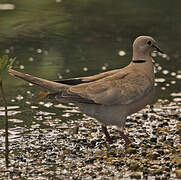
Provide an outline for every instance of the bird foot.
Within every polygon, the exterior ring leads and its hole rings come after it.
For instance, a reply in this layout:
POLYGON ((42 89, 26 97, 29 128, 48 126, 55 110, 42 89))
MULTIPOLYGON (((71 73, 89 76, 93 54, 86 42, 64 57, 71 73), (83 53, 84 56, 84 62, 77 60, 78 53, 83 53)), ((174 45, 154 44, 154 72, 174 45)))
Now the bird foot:
POLYGON ((121 131, 119 131, 120 135, 125 141, 125 144, 127 148, 131 143, 131 140, 121 131))
MULTIPOLYGON (((102 125, 102 130, 106 137, 106 141, 110 144, 113 144, 113 141, 109 134, 108 130, 107 132, 107 127, 102 125)), ((120 135, 124 140, 125 142, 125 146, 128 147, 131 143, 130 139, 121 131, 119 131, 120 135)))
POLYGON ((107 132, 107 127, 102 125, 102 130, 106 137, 106 141, 110 144, 113 144, 113 141, 110 136, 108 130, 107 132))
POLYGON ((110 138, 106 138, 106 140, 109 144, 113 144, 114 143, 112 139, 110 138))

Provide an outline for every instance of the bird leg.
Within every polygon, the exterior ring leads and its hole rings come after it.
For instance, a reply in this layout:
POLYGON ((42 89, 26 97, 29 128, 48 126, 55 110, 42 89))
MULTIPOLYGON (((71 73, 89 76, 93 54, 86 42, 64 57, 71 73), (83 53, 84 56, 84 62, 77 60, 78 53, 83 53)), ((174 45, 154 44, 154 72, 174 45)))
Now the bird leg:
POLYGON ((126 146, 128 146, 131 142, 129 138, 121 131, 119 131, 121 137, 125 140, 126 146))
POLYGON ((107 132, 107 127, 103 125, 102 126, 102 130, 106 137, 106 141, 110 144, 114 143, 113 142, 110 136, 108 130, 107 132))

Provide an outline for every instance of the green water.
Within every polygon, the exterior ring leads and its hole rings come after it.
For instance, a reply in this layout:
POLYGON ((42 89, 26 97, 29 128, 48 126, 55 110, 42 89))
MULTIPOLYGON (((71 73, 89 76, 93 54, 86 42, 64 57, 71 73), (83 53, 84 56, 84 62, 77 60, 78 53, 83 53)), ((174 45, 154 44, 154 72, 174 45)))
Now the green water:
MULTIPOLYGON (((181 40, 180 7, 179 9, 180 1, 175 1, 171 5, 169 1, 160 2, 151 1, 147 2, 141 1, 126 1, 112 2, 107 0, 101 1, 60 1, 27 1, 19 0, 13 4, 14 10, 0 10, 0 55, 7 54, 11 57, 17 57, 14 68, 21 71, 52 80, 58 79, 60 77, 67 78, 71 77, 92 75, 103 71, 122 67, 128 64, 132 55, 132 43, 135 38, 140 35, 149 35, 154 37, 170 59, 158 56, 155 59, 160 70, 156 75, 157 78, 165 78, 163 83, 158 82, 155 97, 155 102, 158 98, 171 100, 176 97, 171 96, 171 93, 180 93, 180 69, 181 61, 180 44, 181 40), (119 51, 123 51, 127 54, 123 56, 119 56, 119 51)), ((19 100, 14 104, 22 106, 25 111, 29 111, 24 104, 28 97, 32 101, 38 102, 36 93, 38 92, 37 88, 28 87, 28 83, 7 75, 4 80, 4 86, 7 98, 10 101, 20 95, 25 99, 19 100), (33 97, 31 93, 35 93, 33 97)), ((1 6, 9 1, 1 1, 1 6)))
MULTIPOLYGON (((180 58, 181 24, 179 23, 181 15, 179 6, 180 2, 175 0, 170 6, 170 1, 164 1, 164 3, 152 1, 147 2, 141 1, 126 1, 112 2, 107 0, 101 1, 60 1, 27 1, 19 0, 13 4, 14 10, 0 10, 0 55, 7 54, 11 57, 17 57, 14 68, 21 71, 52 80, 58 79, 60 77, 67 78, 71 77, 92 75, 103 71, 122 67, 128 64, 132 55, 132 43, 135 38, 140 35, 149 35, 154 37, 170 59, 158 56, 154 58, 159 65, 160 70, 156 75, 157 78, 164 78, 165 82, 161 83, 157 82, 157 91, 155 95, 155 101, 159 98, 172 100, 173 98, 170 93, 180 93, 180 70, 181 60, 180 58), (119 56, 119 51, 123 51, 127 54, 123 56, 119 56)), ((37 88, 30 88, 27 83, 13 77, 6 76, 4 80, 4 86, 8 100, 14 99, 21 94, 25 99, 16 103, 26 109, 24 103, 27 97, 33 101, 37 100, 36 95, 31 99, 31 93, 37 92, 37 88), (30 90, 29 94, 25 93, 30 90)), ((8 1, 2 1, 0 8, 3 3, 8 3, 8 1)))

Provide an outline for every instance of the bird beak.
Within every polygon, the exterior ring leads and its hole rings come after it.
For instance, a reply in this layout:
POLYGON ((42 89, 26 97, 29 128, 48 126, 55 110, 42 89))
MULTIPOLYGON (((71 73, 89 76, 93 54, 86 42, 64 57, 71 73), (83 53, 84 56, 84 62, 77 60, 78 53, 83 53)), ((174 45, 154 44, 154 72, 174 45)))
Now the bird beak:
POLYGON ((154 47, 156 50, 157 51, 163 54, 165 53, 157 46, 153 44, 152 47, 154 47))

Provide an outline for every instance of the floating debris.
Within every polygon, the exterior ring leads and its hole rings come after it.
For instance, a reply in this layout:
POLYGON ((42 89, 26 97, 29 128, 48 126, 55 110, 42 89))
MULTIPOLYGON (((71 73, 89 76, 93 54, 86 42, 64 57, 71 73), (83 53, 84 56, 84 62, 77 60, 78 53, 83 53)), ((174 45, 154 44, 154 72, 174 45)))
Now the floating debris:
POLYGON ((181 92, 177 93, 171 93, 170 95, 174 97, 179 96, 181 96, 181 92))
POLYGON ((164 70, 161 72, 165 75, 166 75, 170 72, 168 70, 164 70))
POLYGON ((21 95, 17 95, 16 98, 16 99, 20 101, 21 100, 25 98, 21 95))
MULTIPOLYGON (((19 109, 21 107, 19 106, 8 106, 7 109, 10 110, 15 109, 19 109)), ((6 109, 4 107, 0 106, 0 111, 4 111, 6 109)))
POLYGON ((84 66, 83 71, 87 72, 89 70, 87 69, 89 68, 85 67, 84 66))
POLYGON ((5 4, 0 4, 0 10, 14 10, 15 9, 15 5, 13 4, 3 3, 5 4))
POLYGON ((172 76, 176 76, 176 72, 171 72, 170 75, 172 76))
POLYGON ((63 1, 61 0, 56 0, 56 3, 61 3, 63 1))
POLYGON ((42 49, 37 49, 36 52, 40 54, 41 52, 42 54, 42 49))
POLYGON ((101 66, 103 67, 100 69, 105 70, 108 68, 106 66, 101 66))
POLYGON ((169 83, 173 84, 176 84, 176 81, 172 81, 169 83))
POLYGON ((66 69, 65 71, 66 73, 70 73, 70 69, 66 69))
POLYGON ((175 77, 178 79, 181 79, 181 74, 179 74, 175 77))
POLYGON ((24 65, 20 65, 19 68, 22 70, 25 68, 24 65))
POLYGON ((165 82, 165 79, 163 78, 157 78, 156 77, 155 82, 160 82, 161 83, 165 82))
POLYGON ((30 85, 28 86, 33 86, 35 85, 31 83, 27 83, 30 85))
POLYGON ((54 104, 50 102, 48 102, 44 104, 45 108, 46 106, 47 108, 52 106, 54 104))
MULTIPOLYGON (((8 111, 8 116, 13 116, 17 114, 21 113, 21 111, 17 111, 13 110, 15 111, 8 111)), ((4 111, 0 111, 0 116, 5 116, 5 112, 4 111)))
POLYGON ((122 50, 121 51, 120 50, 118 54, 120 55, 118 56, 125 56, 126 54, 126 52, 122 50))
POLYGON ((16 119, 10 119, 7 121, 15 123, 22 123, 23 121, 24 120, 16 119))
POLYGON ((181 98, 174 98, 173 101, 176 102, 181 102, 181 98))
POLYGON ((38 109, 38 106, 32 106, 29 108, 34 109, 38 109))
POLYGON ((56 115, 56 113, 48 112, 47 112, 40 111, 35 114, 37 115, 45 115, 43 116, 52 115, 56 115))
POLYGON ((151 55, 152 57, 156 57, 157 55, 157 53, 156 52, 152 52, 151 55))
POLYGON ((33 57, 29 57, 29 61, 32 62, 34 61, 34 58, 33 57))
POLYGON ((5 53, 8 54, 10 53, 10 49, 5 49, 5 53))

